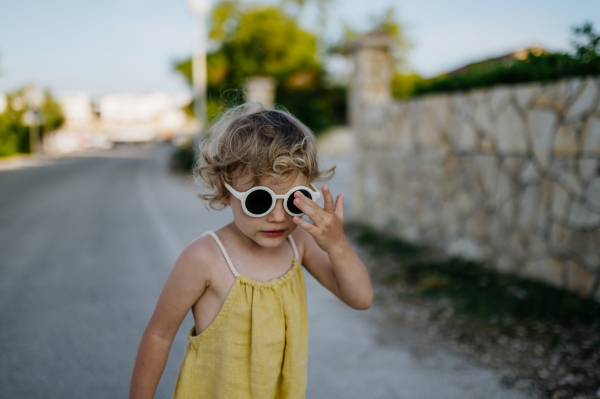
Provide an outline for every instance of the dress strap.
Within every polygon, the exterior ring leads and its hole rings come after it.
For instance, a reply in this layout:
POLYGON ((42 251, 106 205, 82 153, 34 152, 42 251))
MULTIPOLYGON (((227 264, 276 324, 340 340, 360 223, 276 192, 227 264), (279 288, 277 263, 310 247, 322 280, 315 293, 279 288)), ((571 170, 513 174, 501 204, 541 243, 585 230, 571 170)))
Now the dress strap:
POLYGON ((293 249, 294 254, 295 258, 297 258, 299 261, 299 256, 297 248, 294 240, 291 234, 288 237, 288 238, 293 249))
MULTIPOLYGON (((207 234, 213 237, 216 242, 221 250, 226 261, 230 269, 235 277, 237 278, 239 274, 233 265, 233 264, 230 258, 221 241, 215 233, 211 231, 207 231, 201 236, 207 235, 207 234)), ((292 246, 293 246, 295 251, 295 246, 293 243, 292 246)))

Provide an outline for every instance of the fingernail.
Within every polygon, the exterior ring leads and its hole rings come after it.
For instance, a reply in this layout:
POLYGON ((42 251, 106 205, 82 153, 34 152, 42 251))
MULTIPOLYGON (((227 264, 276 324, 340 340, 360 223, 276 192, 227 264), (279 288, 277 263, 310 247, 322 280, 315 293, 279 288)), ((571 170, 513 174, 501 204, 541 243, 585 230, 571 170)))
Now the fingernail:
POLYGON ((297 197, 294 201, 295 204, 299 204, 300 202, 300 201, 297 197))

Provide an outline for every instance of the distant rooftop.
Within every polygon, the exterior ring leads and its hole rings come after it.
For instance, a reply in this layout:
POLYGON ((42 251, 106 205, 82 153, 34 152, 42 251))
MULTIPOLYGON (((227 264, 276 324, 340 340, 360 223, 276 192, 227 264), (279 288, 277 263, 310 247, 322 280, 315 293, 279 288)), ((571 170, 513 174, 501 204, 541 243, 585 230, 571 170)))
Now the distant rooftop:
POLYGON ((540 46, 535 45, 530 47, 518 49, 508 54, 471 63, 451 71, 442 74, 439 76, 451 76, 469 73, 474 68, 486 66, 499 63, 509 64, 516 60, 522 60, 527 58, 530 53, 538 56, 544 54, 550 54, 549 51, 540 46))

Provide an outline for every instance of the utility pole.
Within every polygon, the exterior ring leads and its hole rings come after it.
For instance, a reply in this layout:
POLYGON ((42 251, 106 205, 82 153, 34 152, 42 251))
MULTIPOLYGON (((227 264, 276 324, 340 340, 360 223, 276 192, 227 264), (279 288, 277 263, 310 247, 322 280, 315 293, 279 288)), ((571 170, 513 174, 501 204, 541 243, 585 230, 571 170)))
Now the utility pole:
POLYGON ((43 105, 45 101, 45 96, 42 91, 35 87, 31 86, 26 89, 24 93, 24 99, 27 106, 27 110, 23 115, 23 123, 29 127, 30 139, 30 154, 41 154, 43 151, 43 147, 40 135, 40 130, 39 128, 43 121, 44 116, 40 109, 43 105))
POLYGON ((194 49, 192 61, 193 92, 194 106, 194 113, 197 124, 198 133, 204 131, 206 123, 206 92, 207 78, 206 55, 206 16, 210 10, 210 2, 207 0, 189 0, 189 5, 192 11, 196 15, 194 38, 194 49))

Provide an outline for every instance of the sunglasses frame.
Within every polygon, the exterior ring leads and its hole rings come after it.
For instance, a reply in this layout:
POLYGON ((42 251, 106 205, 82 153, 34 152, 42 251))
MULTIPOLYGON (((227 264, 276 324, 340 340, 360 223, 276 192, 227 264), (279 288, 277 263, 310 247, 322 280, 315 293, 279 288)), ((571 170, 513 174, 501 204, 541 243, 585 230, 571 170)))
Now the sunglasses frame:
POLYGON ((295 191, 302 190, 310 192, 313 198, 310 198, 316 202, 321 196, 321 194, 315 186, 310 183, 309 187, 305 186, 297 186, 290 189, 286 194, 280 195, 275 194, 270 188, 263 186, 256 186, 244 192, 239 192, 234 189, 228 184, 224 183, 229 192, 241 201, 242 207, 244 211, 248 216, 255 217, 262 217, 270 213, 275 206, 278 199, 283 199, 283 205, 286 212, 291 216, 300 216, 304 213, 294 214, 288 209, 287 202, 289 198, 295 191), (265 190, 271 195, 272 201, 271 207, 264 213, 257 215, 252 213, 247 210, 245 201, 249 194, 260 189, 265 190))

